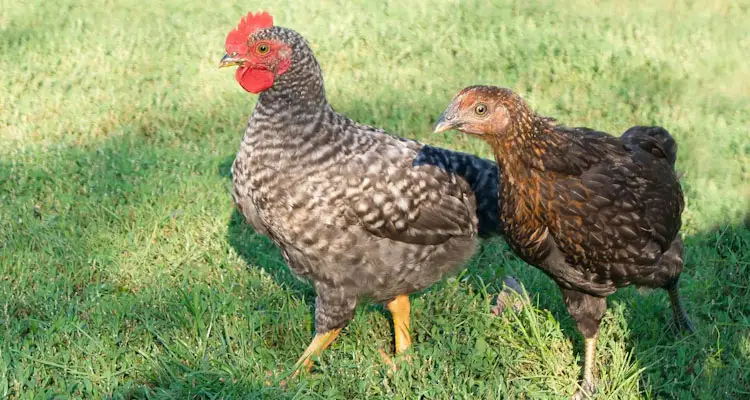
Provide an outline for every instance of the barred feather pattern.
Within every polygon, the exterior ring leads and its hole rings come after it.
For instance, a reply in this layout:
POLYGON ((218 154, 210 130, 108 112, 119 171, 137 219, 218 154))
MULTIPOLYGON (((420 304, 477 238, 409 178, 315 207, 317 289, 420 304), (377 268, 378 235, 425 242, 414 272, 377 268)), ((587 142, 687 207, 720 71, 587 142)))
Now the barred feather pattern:
MULTIPOLYGON (((320 333, 344 326, 351 319, 358 300, 365 297, 382 302, 423 289, 465 264, 475 251, 478 238, 477 202, 472 189, 472 183, 454 171, 429 162, 415 162, 426 148, 420 143, 391 136, 382 130, 359 124, 334 111, 326 100, 321 69, 305 39, 291 29, 273 27, 258 31, 250 38, 282 41, 293 49, 291 68, 277 79, 272 87, 261 94, 248 124, 232 169, 233 197, 237 207, 256 231, 268 235, 280 248, 291 270, 298 276, 311 281, 316 291, 316 331, 320 333)), ((465 169, 495 167, 494 171, 470 172, 487 182, 497 172, 494 162, 469 160, 465 169)), ((468 157, 446 150, 445 159, 468 157)), ((493 196, 480 202, 497 204, 497 185, 493 196)))

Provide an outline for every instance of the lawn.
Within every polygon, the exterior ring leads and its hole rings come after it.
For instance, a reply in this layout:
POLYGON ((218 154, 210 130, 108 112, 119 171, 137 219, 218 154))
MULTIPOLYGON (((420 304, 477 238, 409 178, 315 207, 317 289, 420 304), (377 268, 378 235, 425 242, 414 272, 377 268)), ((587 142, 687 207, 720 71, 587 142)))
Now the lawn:
POLYGON ((431 126, 457 90, 474 83, 496 84, 516 89, 539 111, 570 125, 583 125, 618 133, 635 124, 660 124, 672 132, 680 145, 677 166, 684 173, 686 266, 680 286, 699 333, 677 339, 665 328, 671 316, 666 293, 623 290, 610 297, 599 346, 600 398, 741 399, 750 397, 750 67, 750 4, 747 0, 691 1, 371 1, 357 0, 238 2, 167 1, 150 4, 137 0, 28 2, 0 0, 0 245, 0 397, 12 399, 112 398, 187 399, 239 398, 352 399, 567 398, 574 392, 582 357, 582 340, 550 279, 512 256, 501 239, 489 240, 465 271, 413 297, 413 358, 393 373, 378 353, 392 351, 392 333, 387 312, 379 305, 363 305, 313 373, 291 381, 284 376, 312 337, 314 293, 309 285, 293 278, 275 247, 244 224, 231 203, 229 169, 256 98, 239 88, 231 71, 217 68, 226 34, 246 11, 268 9, 280 25, 297 29, 310 41, 325 72, 329 100, 337 110, 357 120, 433 144, 489 156, 483 143, 459 134, 431 135, 431 126), (488 300, 506 273, 518 276, 531 293, 532 306, 494 318, 488 300))

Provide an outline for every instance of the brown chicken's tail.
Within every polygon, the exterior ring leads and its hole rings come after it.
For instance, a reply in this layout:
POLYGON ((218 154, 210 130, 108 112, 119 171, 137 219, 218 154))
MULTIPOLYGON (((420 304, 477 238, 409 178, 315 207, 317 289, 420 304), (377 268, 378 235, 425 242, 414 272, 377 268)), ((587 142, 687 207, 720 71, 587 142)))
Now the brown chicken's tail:
MULTIPOLYGON (((633 126, 621 135, 621 139, 626 145, 637 146, 646 151, 658 157, 665 158, 674 170, 676 160, 678 147, 676 141, 666 129, 658 126, 633 126)), ((679 179, 683 174, 679 171, 675 170, 679 179)))

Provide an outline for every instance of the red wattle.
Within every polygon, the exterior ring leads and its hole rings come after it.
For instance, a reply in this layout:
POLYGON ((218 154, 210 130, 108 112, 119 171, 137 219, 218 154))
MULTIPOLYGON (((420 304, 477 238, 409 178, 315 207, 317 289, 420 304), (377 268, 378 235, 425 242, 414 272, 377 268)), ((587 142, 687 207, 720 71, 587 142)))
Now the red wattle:
POLYGON ((239 67, 236 72, 235 78, 245 90, 252 93, 257 94, 271 87, 274 82, 274 73, 266 69, 262 69, 243 67, 239 67))

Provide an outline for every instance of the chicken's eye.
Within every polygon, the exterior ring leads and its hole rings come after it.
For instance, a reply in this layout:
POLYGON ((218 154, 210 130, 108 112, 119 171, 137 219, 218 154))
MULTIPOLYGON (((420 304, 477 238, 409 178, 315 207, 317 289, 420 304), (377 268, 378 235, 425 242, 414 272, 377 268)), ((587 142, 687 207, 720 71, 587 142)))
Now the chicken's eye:
POLYGON ((259 44, 256 49, 258 53, 262 55, 267 53, 270 51, 270 47, 268 45, 264 44, 259 44))
POLYGON ((477 115, 485 115, 487 111, 487 107, 485 104, 481 103, 477 105, 476 105, 474 110, 477 115))

